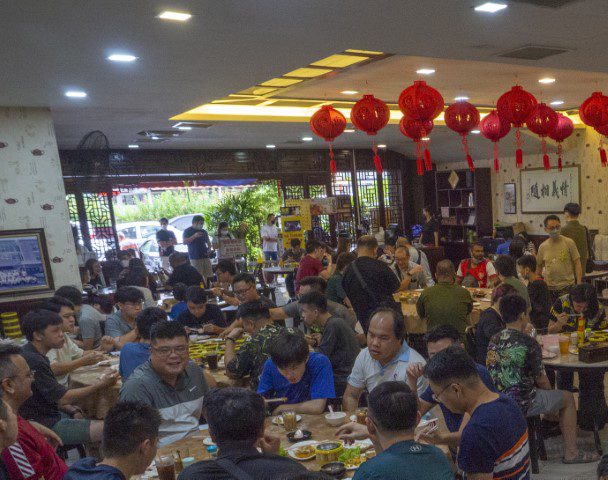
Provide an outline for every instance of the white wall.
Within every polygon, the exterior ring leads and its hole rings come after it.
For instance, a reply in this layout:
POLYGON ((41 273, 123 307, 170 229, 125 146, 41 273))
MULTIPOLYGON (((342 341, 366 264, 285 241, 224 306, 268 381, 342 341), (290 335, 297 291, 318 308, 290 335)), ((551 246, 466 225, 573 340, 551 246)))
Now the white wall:
MULTIPOLYGON (((50 110, 40 108, 16 108, 0 107, 0 230, 44 228, 55 288, 66 284, 80 286, 80 280, 74 242, 70 227, 66 198, 57 145, 50 110), (49 204, 53 209, 46 210, 41 207, 49 204)), ((40 297, 32 294, 31 296, 3 297, 0 302, 40 297)))

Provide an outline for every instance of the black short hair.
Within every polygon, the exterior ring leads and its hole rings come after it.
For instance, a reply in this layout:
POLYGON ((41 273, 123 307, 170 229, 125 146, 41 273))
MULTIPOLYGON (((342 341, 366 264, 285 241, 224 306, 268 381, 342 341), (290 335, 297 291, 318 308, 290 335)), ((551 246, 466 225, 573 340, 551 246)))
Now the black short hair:
POLYGON ((271 216, 277 216, 273 213, 269 213, 267 216, 267 220, 270 219, 271 216))
POLYGON ((546 216, 543 223, 546 228, 548 223, 551 220, 558 221, 561 225, 561 221, 560 219, 557 215, 553 214, 546 216))
POLYGON ((524 254, 525 250, 527 246, 527 242, 521 236, 516 236, 511 242, 509 246, 509 255, 515 260, 521 258, 524 254))
POLYGON ((74 309, 74 304, 69 300, 63 297, 61 297, 56 295, 41 304, 40 308, 52 311, 56 313, 60 313, 62 307, 71 308, 69 309, 74 309))
POLYGON ((188 288, 187 284, 181 283, 177 283, 172 286, 174 300, 175 299, 179 301, 185 301, 186 297, 186 292, 188 288))
POLYGON ((512 293, 503 296, 500 300, 499 305, 499 310, 503 321, 507 324, 517 321, 521 315, 527 311, 527 304, 525 299, 516 293, 512 293))
POLYGON ((61 297, 65 298, 72 302, 74 306, 79 306, 83 304, 82 296, 82 292, 77 288, 73 286, 66 286, 61 287, 55 291, 55 295, 61 297))
POLYGON ((167 314, 161 309, 157 307, 148 307, 140 312, 135 319, 138 333, 143 339, 148 340, 150 339, 150 334, 152 326, 158 322, 167 320, 167 314))
POLYGON ((299 305, 310 305, 316 308, 322 312, 327 312, 327 299, 323 293, 316 291, 311 291, 311 292, 304 294, 300 296, 298 301, 299 305))
POLYGON ((445 339, 449 339, 455 342, 459 342, 461 338, 459 332, 456 327, 450 324, 442 324, 438 325, 426 333, 425 338, 427 344, 436 342, 445 339))
POLYGON ((361 235, 357 240, 357 249, 362 248, 372 250, 376 250, 378 247, 378 240, 372 235, 361 235))
POLYGON ((248 273, 243 272, 234 276, 232 280, 233 287, 236 283, 243 282, 250 285, 252 284, 255 285, 256 283, 255 279, 252 275, 248 273))
POLYGON ((125 286, 117 289, 113 299, 118 303, 139 303, 143 302, 144 298, 143 293, 138 289, 132 286, 125 286))
POLYGON ((226 444, 234 444, 253 445, 263 432, 265 419, 265 407, 263 398, 258 394, 248 389, 242 388, 230 387, 213 389, 204 396, 203 403, 203 410, 208 423, 211 434, 220 448, 226 444))
POLYGON ((523 268, 528 268, 532 271, 536 271, 537 267, 537 262, 535 256, 530 254, 526 254, 517 259, 517 265, 518 265, 523 268))
POLYGON ((580 215, 581 211, 581 206, 577 203, 572 203, 567 203, 564 207, 564 213, 567 213, 574 217, 578 217, 580 215))
POLYGON ((515 260, 511 256, 507 255, 499 255, 494 264, 496 270, 498 274, 504 277, 517 277, 517 273, 515 260))
POLYGON ((204 223, 204 217, 201 215, 194 215, 192 218, 192 224, 194 224, 200 222, 204 223))
POLYGON ((471 251, 474 247, 479 246, 477 247, 482 247, 484 250, 485 252, 485 248, 483 244, 478 241, 474 241, 470 246, 471 251))
POLYGON ((403 382, 397 381, 388 381, 380 384, 373 389, 368 397, 368 414, 372 420, 381 431, 406 431, 411 430, 416 427, 417 421, 418 404, 416 393, 412 392, 409 386, 403 382))
POLYGON ((249 318, 255 321, 270 318, 270 312, 268 306, 259 300, 254 300, 252 301, 245 302, 239 305, 236 316, 238 318, 249 318))
POLYGON ((478 381, 480 380, 474 360, 460 346, 452 345, 434 355, 427 363, 424 370, 424 374, 428 380, 440 385, 444 385, 459 381, 465 382, 471 380, 478 381))
POLYGON ((29 342, 33 340, 34 333, 38 332, 39 333, 44 331, 48 326, 62 325, 62 320, 58 313, 49 310, 41 309, 37 309, 29 312, 20 319, 20 327, 22 332, 29 342))
POLYGON ((188 335, 186 331, 184 326, 180 323, 175 321, 160 321, 153 324, 150 330, 150 338, 152 345, 159 339, 172 339, 178 337, 183 337, 188 339, 188 335))
POLYGON ((298 238, 292 238, 290 242, 290 246, 293 248, 298 247, 301 245, 301 240, 298 238))
POLYGON ((203 289, 198 286, 190 286, 186 292, 186 301, 194 304, 199 305, 207 303, 208 297, 207 292, 203 289))
POLYGON ((91 273, 93 273, 92 270, 92 268, 95 263, 99 263, 100 262, 96 259, 94 258, 90 258, 85 262, 84 267, 86 269, 91 273))
POLYGON ((305 286, 309 286, 312 290, 320 292, 325 293, 327 286, 327 281, 323 278, 319 276, 310 276, 301 279, 299 283, 300 287, 305 286))
POLYGON ((598 464, 597 469, 597 475, 599 479, 603 476, 608 476, 608 454, 604 454, 601 458, 598 464))
MULTIPOLYGON (((131 266, 131 263, 123 279, 123 286, 133 286, 146 287, 148 273, 146 269, 139 266, 131 266)), ((138 259, 131 259, 131 261, 136 260, 140 260, 138 259)))
POLYGON ((406 331, 405 321, 402 312, 393 305, 388 303, 383 303, 371 313, 369 317, 369 321, 371 324, 371 320, 376 314, 386 312, 393 314, 393 330, 395 337, 402 341, 405 337, 406 331))
POLYGON ((312 253, 316 250, 320 248, 325 248, 323 243, 315 239, 311 239, 306 242, 306 245, 305 250, 307 254, 311 254, 312 253))
POLYGON ((348 252, 344 252, 339 254, 336 260, 336 270, 338 271, 342 271, 351 263, 357 258, 355 254, 353 253, 348 252))
POLYGON ((573 286, 570 290, 570 296, 573 302, 587 302, 587 307, 585 313, 585 318, 595 318, 599 310, 599 306, 596 289, 593 285, 584 283, 573 286))
POLYGON ((168 225, 169 220, 165 217, 163 217, 159 219, 159 223, 167 223, 168 225))
POLYGON ((224 272, 228 273, 233 276, 236 275, 237 272, 235 264, 232 260, 228 259, 220 259, 217 264, 216 269, 216 271, 220 272, 224 272))
POLYGON ((4 344, 0 346, 0 381, 3 379, 12 377, 18 374, 17 367, 13 362, 11 358, 16 355, 21 355, 21 348, 13 344, 4 344))
POLYGON ((102 447, 103 455, 108 458, 125 457, 135 452, 143 441, 148 440, 154 443, 158 437, 161 417, 157 409, 149 405, 137 402, 119 402, 110 409, 105 418, 103 428, 102 447))
POLYGON ((270 346, 270 355, 273 362, 278 368, 286 368, 295 364, 300 364, 307 361, 309 357, 309 348, 303 333, 299 331, 283 330, 272 342, 270 346))

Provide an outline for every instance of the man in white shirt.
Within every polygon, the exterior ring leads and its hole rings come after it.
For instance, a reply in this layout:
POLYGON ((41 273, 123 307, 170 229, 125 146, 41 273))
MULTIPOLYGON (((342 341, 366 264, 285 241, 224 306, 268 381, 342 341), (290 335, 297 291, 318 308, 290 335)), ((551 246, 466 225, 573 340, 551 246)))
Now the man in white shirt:
POLYGON ((267 223, 261 227, 261 235, 263 243, 263 251, 266 261, 278 261, 278 228, 275 226, 276 220, 275 214, 269 214, 267 217, 267 223))
MULTIPOLYGON (((409 347, 404 340, 406 331, 402 313, 389 307, 381 307, 372 313, 367 336, 367 343, 368 347, 362 350, 357 357, 351 374, 348 378, 347 385, 343 398, 343 411, 352 412, 358 408, 360 398, 364 391, 370 392, 379 384, 388 381, 398 381, 407 382, 407 367, 412 363, 426 363, 423 357, 417 352, 409 347)), ((426 380, 422 376, 418 381, 418 395, 425 391, 427 384, 426 380)))

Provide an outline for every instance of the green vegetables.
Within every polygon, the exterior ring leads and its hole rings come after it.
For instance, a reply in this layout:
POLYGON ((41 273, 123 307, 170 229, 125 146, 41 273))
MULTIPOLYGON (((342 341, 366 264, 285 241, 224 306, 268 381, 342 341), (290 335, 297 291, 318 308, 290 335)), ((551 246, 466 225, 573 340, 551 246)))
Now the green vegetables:
POLYGON ((359 458, 361 455, 361 450, 359 446, 355 447, 351 447, 345 446, 343 451, 341 455, 339 456, 338 461, 346 464, 351 460, 359 458))

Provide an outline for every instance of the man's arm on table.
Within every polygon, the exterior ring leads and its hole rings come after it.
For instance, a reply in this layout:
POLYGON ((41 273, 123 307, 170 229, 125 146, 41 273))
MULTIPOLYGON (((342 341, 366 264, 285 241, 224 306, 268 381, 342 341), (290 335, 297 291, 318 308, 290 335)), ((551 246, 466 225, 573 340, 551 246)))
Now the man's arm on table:
POLYGON ((82 357, 69 361, 51 363, 51 369, 56 376, 59 376, 67 374, 83 366, 92 365, 104 359, 103 353, 94 351, 85 352, 82 357))
POLYGON ((138 337, 137 329, 133 329, 128 333, 118 337, 114 337, 114 344, 116 349, 119 350, 126 344, 136 342, 138 337))
POLYGON ((359 402, 360 398, 363 393, 363 388, 358 388, 353 386, 348 382, 343 396, 343 404, 342 402, 343 411, 348 412, 355 412, 359 406, 359 402))
POLYGON ((118 372, 115 372, 103 375, 101 379, 96 383, 90 386, 72 389, 68 389, 59 401, 59 406, 70 405, 90 396, 100 390, 111 386, 115 384, 119 376, 118 372))
POLYGON ((315 415, 323 413, 325 409, 327 403, 327 399, 316 399, 310 400, 300 403, 296 404, 287 404, 279 405, 273 412, 273 414, 277 414, 283 411, 288 410, 293 410, 297 413, 315 415))

